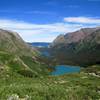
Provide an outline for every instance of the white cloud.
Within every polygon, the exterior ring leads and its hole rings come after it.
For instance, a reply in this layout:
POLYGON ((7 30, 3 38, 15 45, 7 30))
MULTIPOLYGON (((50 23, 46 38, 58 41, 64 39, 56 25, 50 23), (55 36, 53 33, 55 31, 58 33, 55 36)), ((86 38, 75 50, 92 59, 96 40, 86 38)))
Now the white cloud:
POLYGON ((37 24, 20 21, 13 20, 1 19, 0 19, 0 28, 1 28, 14 31, 18 32, 19 34, 25 41, 35 42, 39 41, 37 42, 49 42, 53 41, 56 37, 57 36, 60 34, 64 34, 65 33, 74 31, 79 29, 83 27, 92 27, 92 25, 88 26, 88 25, 86 26, 85 24, 85 26, 81 24, 71 24, 62 22, 60 23, 44 24, 37 24))
POLYGON ((94 24, 100 24, 100 18, 95 18, 83 17, 66 17, 65 16, 64 21, 69 22, 77 23, 81 23, 94 24))

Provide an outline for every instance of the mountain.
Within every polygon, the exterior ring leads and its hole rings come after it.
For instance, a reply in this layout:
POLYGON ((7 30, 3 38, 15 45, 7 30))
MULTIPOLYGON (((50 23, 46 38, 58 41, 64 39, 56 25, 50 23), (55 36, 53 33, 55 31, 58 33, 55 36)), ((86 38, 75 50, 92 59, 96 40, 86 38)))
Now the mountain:
POLYGON ((9 71, 9 74, 13 72, 16 74, 20 74, 19 75, 31 77, 45 74, 47 73, 47 66, 42 62, 40 58, 41 58, 38 51, 34 48, 29 45, 23 41, 23 40, 18 34, 18 33, 6 30, 0 29, 0 72, 4 73, 8 73, 9 71))
POLYGON ((64 34, 66 35, 59 35, 53 42, 50 46, 51 46, 51 50, 52 54, 54 57, 55 59, 56 57, 57 62, 60 62, 62 64, 67 64, 82 65, 82 66, 85 65, 91 64, 100 63, 100 27, 95 27, 97 28, 83 28, 75 32, 64 34))
POLYGON ((28 43, 31 45, 35 47, 47 47, 51 44, 47 42, 34 42, 32 43, 28 43))
POLYGON ((15 54, 21 55, 25 55, 29 56, 30 54, 30 56, 35 52, 32 52, 36 49, 30 47, 28 44, 26 44, 18 34, 19 33, 9 31, 7 30, 0 29, 0 50, 3 51, 15 54))
MULTIPOLYGON (((42 56, 41 58, 39 51, 33 47, 25 43, 17 33, 5 30, 0 29, 0 100, 99 100, 100 96, 100 70, 100 66, 94 65, 90 67, 82 69, 83 70, 79 73, 67 74, 59 76, 55 76, 48 74, 48 66, 46 66, 46 64, 48 65, 48 62, 52 67, 55 65, 51 65, 51 60, 56 61, 50 58, 52 57, 47 57, 47 61, 45 65, 43 59, 44 61, 46 57, 42 56)), ((100 42, 99 43, 100 38, 97 34, 95 38, 93 33, 93 37, 92 34, 89 39, 91 39, 89 41, 94 38, 93 43, 95 44, 94 41, 97 41, 98 45, 100 42)), ((54 51, 55 50, 59 50, 62 48, 62 50, 63 51, 55 51, 59 56, 59 53, 64 51, 64 50, 61 45, 58 44, 60 48, 56 48, 52 47, 54 51)), ((70 51, 73 46, 69 45, 69 49, 70 51)), ((49 67, 49 71, 50 73, 53 69, 49 67)), ((83 47, 81 47, 79 50, 83 49, 83 47)), ((84 38, 87 40, 89 40, 88 39, 84 38)), ((93 46, 96 47, 94 44, 93 46)), ((49 49, 51 48, 46 48, 49 49)))

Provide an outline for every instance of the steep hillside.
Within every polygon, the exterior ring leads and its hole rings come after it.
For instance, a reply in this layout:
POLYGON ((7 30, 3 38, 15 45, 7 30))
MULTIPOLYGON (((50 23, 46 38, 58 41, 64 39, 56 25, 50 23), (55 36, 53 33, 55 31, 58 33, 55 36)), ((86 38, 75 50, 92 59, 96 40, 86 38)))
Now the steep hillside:
POLYGON ((1 51, 5 51, 11 53, 13 53, 19 55, 17 54, 21 55, 19 54, 24 55, 30 56, 34 53, 32 49, 34 48, 30 48, 28 44, 26 44, 18 34, 18 33, 13 32, 1 29, 0 30, 0 49, 1 51))
POLYGON ((37 59, 40 59, 39 55, 37 50, 36 50, 32 47, 23 41, 22 39, 17 33, 1 29, 0 30, 0 73, 8 73, 6 72, 10 73, 14 72, 20 75, 30 77, 42 75, 47 73, 47 67, 44 63, 37 59))
POLYGON ((100 28, 98 27, 96 28, 86 28, 76 31, 77 32, 67 33, 68 34, 58 36, 54 41, 51 46, 52 56, 53 54, 55 59, 56 58, 57 62, 59 62, 63 64, 69 64, 84 65, 91 64, 100 63, 100 28))

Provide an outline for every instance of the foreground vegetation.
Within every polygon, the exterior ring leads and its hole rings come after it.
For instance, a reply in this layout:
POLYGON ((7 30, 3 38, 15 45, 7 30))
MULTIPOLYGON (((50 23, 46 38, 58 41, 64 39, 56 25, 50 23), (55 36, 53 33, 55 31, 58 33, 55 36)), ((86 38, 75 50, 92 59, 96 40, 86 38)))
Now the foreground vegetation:
POLYGON ((8 53, 0 51, 0 100, 100 100, 100 65, 91 66, 84 69, 79 73, 67 74, 60 76, 51 76, 47 74, 48 72, 46 67, 45 64, 42 64, 37 61, 38 60, 34 61, 33 60, 31 57, 26 56, 22 56, 12 55, 8 53), (45 68, 45 70, 43 69, 41 68, 45 68))
POLYGON ((36 77, 31 78, 29 77, 25 77, 21 75, 11 71, 12 72, 3 72, 3 75, 0 75, 0 100, 100 100, 100 77, 97 77, 84 72, 71 74, 68 74, 60 76, 50 76, 40 77, 34 78, 36 77))

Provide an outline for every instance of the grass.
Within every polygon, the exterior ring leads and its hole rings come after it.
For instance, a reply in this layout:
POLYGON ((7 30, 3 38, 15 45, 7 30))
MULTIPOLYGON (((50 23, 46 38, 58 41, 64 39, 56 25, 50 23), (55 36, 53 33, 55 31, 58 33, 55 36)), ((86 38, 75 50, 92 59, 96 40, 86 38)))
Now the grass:
POLYGON ((0 81, 0 100, 5 100, 15 94, 19 96, 20 99, 18 100, 21 100, 21 98, 26 98, 24 97, 28 96, 31 98, 28 100, 99 100, 100 98, 100 79, 98 77, 94 77, 85 73, 68 74, 61 76, 46 76, 42 78, 32 78, 24 77, 18 74, 11 72, 7 74, 9 75, 4 76, 0 81))
POLYGON ((0 52, 0 100, 100 100, 100 78, 92 75, 87 74, 91 72, 97 72, 97 74, 100 70, 99 65, 94 67, 94 66, 88 68, 84 70, 84 69, 79 73, 67 74, 60 76, 53 76, 47 75, 47 71, 42 68, 46 68, 46 66, 41 64, 37 62, 33 62, 32 58, 24 56, 23 56, 20 58, 16 58, 16 56, 13 56, 4 52, 0 52))
POLYGON ((47 74, 48 70, 47 71, 47 66, 43 64, 42 64, 39 62, 38 61, 34 62, 32 58, 33 57, 27 56, 20 56, 20 57, 17 55, 13 55, 5 52, 1 52, 0 50, 0 70, 5 70, 6 71, 5 67, 6 68, 8 68, 8 69, 13 71, 17 73, 18 71, 19 75, 21 72, 21 76, 23 74, 24 76, 27 72, 27 74, 30 73, 28 74, 32 73, 31 74, 33 73, 33 75, 43 75, 47 74))

